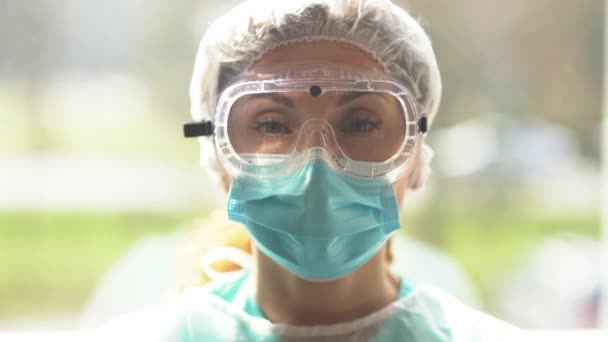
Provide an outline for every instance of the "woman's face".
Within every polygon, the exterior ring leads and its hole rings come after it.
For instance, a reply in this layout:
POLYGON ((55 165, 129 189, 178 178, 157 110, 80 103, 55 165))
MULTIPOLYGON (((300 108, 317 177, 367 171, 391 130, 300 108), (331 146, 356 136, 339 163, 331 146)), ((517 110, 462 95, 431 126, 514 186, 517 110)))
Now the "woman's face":
MULTIPOLYGON (((321 118, 330 122, 337 122, 336 126, 344 129, 334 130, 338 139, 346 142, 341 146, 345 153, 358 153, 360 158, 353 159, 372 161, 384 161, 396 153, 403 142, 402 135, 405 123, 403 119, 402 106, 396 98, 386 95, 361 96, 348 99, 348 94, 334 93, 316 97, 287 93, 283 102, 290 101, 297 110, 298 116, 304 119, 321 118), (396 113, 392 116, 384 114, 381 119, 386 123, 377 127, 373 126, 375 121, 374 110, 380 113, 396 113), (362 131, 366 133, 365 142, 377 141, 371 149, 369 143, 364 146, 356 146, 362 131), (366 108, 375 109, 357 112, 354 108, 366 108)), ((320 41, 316 42, 299 42, 279 47, 267 53, 247 70, 254 73, 273 65, 289 63, 307 62, 332 63, 369 72, 382 74, 383 67, 368 53, 352 45, 337 42, 320 41)), ((243 128, 231 137, 233 147, 250 152, 279 153, 282 145, 288 150, 290 142, 288 134, 280 141, 276 138, 270 143, 261 140, 256 144, 256 134, 259 131, 246 128, 257 127, 255 123, 261 120, 266 125, 270 122, 275 123, 272 129, 277 130, 281 123, 279 118, 269 118, 252 115, 242 115, 231 127, 243 128), (272 148, 276 150, 259 150, 262 148, 272 148)), ((278 99, 266 98, 244 98, 238 100, 233 107, 237 111, 242 107, 250 108, 277 105, 270 103, 278 99)), ((398 202, 402 203, 407 185, 416 175, 417 161, 413 168, 394 184, 398 202)), ((224 181, 226 188, 230 185, 226 175, 224 181)))

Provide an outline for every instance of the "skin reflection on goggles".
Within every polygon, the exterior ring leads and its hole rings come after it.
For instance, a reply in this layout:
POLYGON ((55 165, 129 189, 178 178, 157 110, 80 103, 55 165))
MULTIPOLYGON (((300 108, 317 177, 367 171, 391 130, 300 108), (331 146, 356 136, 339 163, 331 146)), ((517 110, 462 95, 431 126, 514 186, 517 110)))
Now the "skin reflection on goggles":
MULTIPOLYGON (((368 92, 326 92, 317 98, 304 91, 291 92, 254 94, 242 96, 232 106, 228 120, 228 133, 231 144, 237 153, 282 154, 291 154, 294 150, 302 129, 310 119, 323 119, 331 126, 338 145, 349 158, 359 161, 380 162, 387 160, 399 151, 405 139, 406 125, 403 107, 397 98, 389 94, 368 92)), ((322 146, 326 144, 321 137, 328 134, 313 134, 306 137, 313 146, 308 147, 322 146)))

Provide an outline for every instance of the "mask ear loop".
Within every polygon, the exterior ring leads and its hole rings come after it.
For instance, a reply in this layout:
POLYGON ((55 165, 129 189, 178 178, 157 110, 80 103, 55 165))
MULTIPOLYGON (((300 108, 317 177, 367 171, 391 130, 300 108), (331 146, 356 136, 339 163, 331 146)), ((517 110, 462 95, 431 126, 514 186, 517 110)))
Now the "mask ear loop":
POLYGON ((242 250, 234 247, 226 246, 213 248, 204 255, 201 260, 201 265, 206 275, 213 281, 231 278, 244 272, 249 269, 253 262, 253 257, 249 254, 242 250), (218 261, 229 261, 243 268, 240 270, 225 272, 218 272, 211 266, 218 261))

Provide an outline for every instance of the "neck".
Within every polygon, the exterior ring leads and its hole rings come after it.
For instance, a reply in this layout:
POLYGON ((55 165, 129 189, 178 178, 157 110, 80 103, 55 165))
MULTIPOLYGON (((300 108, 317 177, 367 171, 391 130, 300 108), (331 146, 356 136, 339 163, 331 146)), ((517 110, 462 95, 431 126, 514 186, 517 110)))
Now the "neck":
POLYGON ((400 285, 400 280, 389 271, 389 261, 386 245, 369 262, 350 274, 329 282, 311 282, 298 277, 281 267, 257 250, 255 252, 257 264, 256 279, 256 298, 261 309, 270 321, 295 325, 324 325, 350 321, 361 318, 381 309, 397 299, 400 285))

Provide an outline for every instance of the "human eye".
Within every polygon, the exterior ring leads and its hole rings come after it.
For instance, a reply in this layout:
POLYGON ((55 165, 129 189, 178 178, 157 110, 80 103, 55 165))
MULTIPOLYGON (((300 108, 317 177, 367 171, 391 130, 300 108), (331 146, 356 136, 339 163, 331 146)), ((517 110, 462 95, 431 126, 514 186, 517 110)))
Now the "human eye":
POLYGON ((348 125, 346 128, 347 131, 355 133, 367 133, 379 127, 379 123, 376 122, 371 120, 365 119, 360 119, 362 120, 357 120, 350 123, 348 125))
POLYGON ((364 113, 357 113, 355 114, 351 114, 353 117, 346 121, 342 126, 341 132, 349 134, 369 134, 374 131, 379 129, 382 123, 379 119, 373 117, 372 115, 364 113))
POLYGON ((272 135, 291 134, 291 129, 283 122, 270 118, 264 119, 253 124, 253 128, 260 133, 265 134, 272 135))

